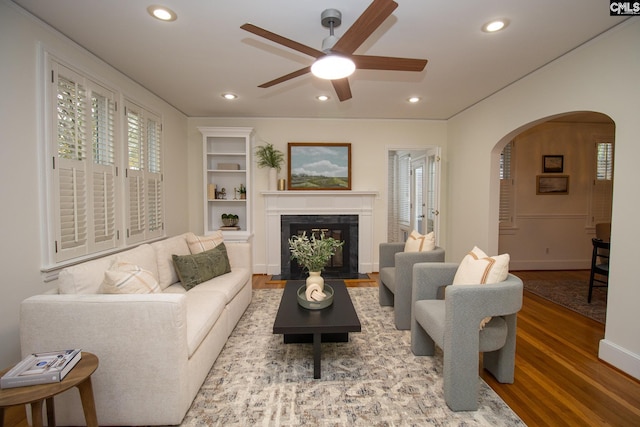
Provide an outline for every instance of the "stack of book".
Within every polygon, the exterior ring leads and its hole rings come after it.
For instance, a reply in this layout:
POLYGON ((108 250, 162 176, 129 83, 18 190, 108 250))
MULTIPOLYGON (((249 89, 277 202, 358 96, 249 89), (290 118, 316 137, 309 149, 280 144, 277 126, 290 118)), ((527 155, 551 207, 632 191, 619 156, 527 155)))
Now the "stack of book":
POLYGON ((0 378, 0 388, 10 388, 40 384, 53 383, 60 382, 79 361, 81 358, 81 349, 72 349, 69 350, 30 354, 0 378))

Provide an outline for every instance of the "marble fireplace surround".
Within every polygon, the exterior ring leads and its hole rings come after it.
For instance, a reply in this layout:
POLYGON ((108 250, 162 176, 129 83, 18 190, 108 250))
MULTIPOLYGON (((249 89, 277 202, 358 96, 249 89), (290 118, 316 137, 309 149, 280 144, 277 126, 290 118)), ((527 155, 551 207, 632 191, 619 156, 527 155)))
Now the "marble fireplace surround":
POLYGON ((281 275, 281 215, 358 215, 358 272, 362 274, 373 272, 374 256, 373 240, 374 232, 373 212, 375 199, 379 194, 374 191, 302 191, 292 190, 286 191, 262 192, 265 201, 266 223, 266 274, 281 275))

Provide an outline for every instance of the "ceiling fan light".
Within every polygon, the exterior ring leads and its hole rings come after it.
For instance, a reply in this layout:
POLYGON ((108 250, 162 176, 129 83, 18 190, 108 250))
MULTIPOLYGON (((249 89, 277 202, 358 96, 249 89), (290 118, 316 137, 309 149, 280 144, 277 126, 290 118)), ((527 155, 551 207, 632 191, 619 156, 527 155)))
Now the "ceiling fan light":
POLYGON ((350 76, 354 72, 356 67, 354 62, 350 59, 341 55, 329 54, 318 59, 311 65, 311 71, 313 75, 319 78, 328 80, 341 79, 350 76))

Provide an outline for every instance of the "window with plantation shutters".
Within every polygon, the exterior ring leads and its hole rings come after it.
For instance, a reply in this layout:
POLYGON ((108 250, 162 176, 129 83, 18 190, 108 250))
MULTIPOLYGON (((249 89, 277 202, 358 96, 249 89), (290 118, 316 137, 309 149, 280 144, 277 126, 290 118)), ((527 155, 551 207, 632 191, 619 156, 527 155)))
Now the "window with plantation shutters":
POLYGON ((118 114, 117 101, 122 95, 92 76, 86 75, 46 53, 47 80, 45 96, 46 102, 47 143, 43 147, 47 161, 47 169, 42 182, 47 195, 43 219, 47 229, 46 269, 89 257, 94 254, 112 251, 161 236, 163 232, 162 129, 161 119, 146 109, 128 102, 126 112, 118 114))
POLYGON ((613 189, 613 158, 614 144, 607 139, 603 139, 595 142, 595 160, 594 175, 591 202, 591 224, 595 226, 594 224, 611 222, 612 191, 613 189))
POLYGON ((513 142, 509 142, 503 149, 500 156, 500 193, 499 216, 499 221, 500 227, 510 227, 514 225, 513 217, 514 213, 513 200, 513 188, 514 182, 512 166, 513 142))
POLYGON ((114 94, 98 84, 63 66, 52 61, 51 65, 52 117, 50 121, 54 127, 54 144, 52 164, 53 172, 53 204, 55 261, 62 261, 116 247, 116 176, 114 152, 115 136, 115 109, 114 94))
POLYGON ((160 236, 163 228, 163 219, 161 155, 161 125, 158 117, 141 107, 128 101, 125 105, 125 112, 127 131, 127 157, 128 165, 126 174, 127 204, 127 242, 133 243, 160 236))
POLYGON ((411 193, 411 155, 404 155, 399 158, 398 166, 397 184, 398 182, 398 224, 405 227, 410 227, 411 217, 411 193))

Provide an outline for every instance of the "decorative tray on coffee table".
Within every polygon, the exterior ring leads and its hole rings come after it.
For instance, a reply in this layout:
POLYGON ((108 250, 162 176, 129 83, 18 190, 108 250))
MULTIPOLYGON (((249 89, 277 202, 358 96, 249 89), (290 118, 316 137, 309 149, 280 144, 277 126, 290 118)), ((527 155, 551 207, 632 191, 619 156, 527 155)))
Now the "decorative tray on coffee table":
POLYGON ((306 298, 306 285, 302 285, 297 292, 297 296, 298 304, 306 309, 315 310, 323 309, 330 306, 333 302, 334 294, 333 288, 329 285, 325 284, 323 292, 328 296, 324 300, 320 301, 308 301, 306 298))

